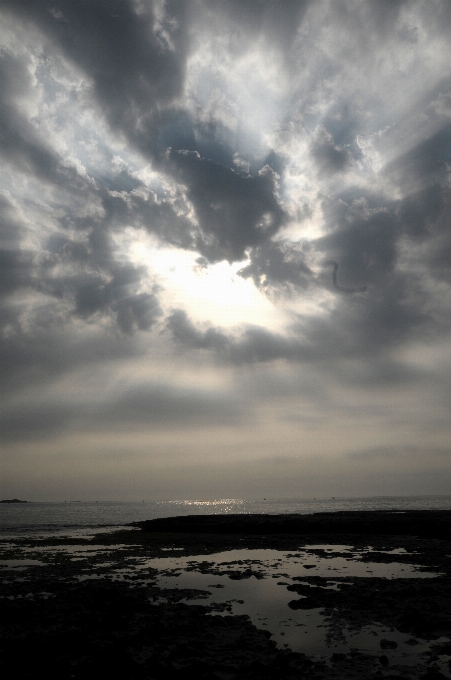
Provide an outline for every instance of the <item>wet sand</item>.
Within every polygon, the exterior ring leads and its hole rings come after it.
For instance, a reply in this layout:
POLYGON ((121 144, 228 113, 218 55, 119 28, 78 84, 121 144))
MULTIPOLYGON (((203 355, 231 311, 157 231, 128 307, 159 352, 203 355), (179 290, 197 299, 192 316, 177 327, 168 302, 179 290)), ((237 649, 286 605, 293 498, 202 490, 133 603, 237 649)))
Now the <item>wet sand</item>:
POLYGON ((44 674, 48 678, 176 678, 189 677, 229 680, 236 678, 394 678, 436 680, 450 676, 451 642, 451 511, 411 511, 407 512, 355 512, 308 515, 219 515, 167 518, 138 523, 128 529, 104 533, 15 538, 2 546, 0 560, 3 675, 13 664, 15 677, 26 678, 44 674))

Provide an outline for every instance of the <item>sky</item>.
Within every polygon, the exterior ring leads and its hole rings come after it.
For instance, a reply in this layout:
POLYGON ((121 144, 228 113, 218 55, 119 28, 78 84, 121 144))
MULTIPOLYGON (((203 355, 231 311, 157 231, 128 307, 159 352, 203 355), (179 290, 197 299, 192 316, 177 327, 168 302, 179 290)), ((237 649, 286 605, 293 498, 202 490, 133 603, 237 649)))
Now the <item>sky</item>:
POLYGON ((450 60, 451 2, 443 0, 0 0, 0 245, 1 497, 31 500, 137 500, 445 494, 451 489, 451 64, 450 60))

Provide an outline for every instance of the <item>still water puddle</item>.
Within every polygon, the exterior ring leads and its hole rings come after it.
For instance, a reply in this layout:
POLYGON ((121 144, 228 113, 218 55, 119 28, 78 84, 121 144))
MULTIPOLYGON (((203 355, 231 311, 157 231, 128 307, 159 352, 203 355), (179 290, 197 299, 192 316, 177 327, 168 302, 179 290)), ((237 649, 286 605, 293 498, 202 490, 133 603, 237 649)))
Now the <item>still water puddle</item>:
POLYGON ((23 553, 39 553, 39 552, 48 554, 62 552, 60 553, 75 554, 83 554, 87 553, 96 554, 114 552, 121 550, 129 550, 139 546, 131 545, 117 544, 105 546, 91 545, 76 545, 37 546, 22 548, 23 553))
POLYGON ((315 546, 295 552, 285 552, 267 549, 250 550, 250 549, 235 550, 203 556, 184 556, 157 558, 137 562, 137 564, 162 570, 184 570, 228 575, 233 579, 234 575, 243 577, 247 574, 256 578, 270 576, 285 576, 291 579, 303 576, 316 576, 324 578, 336 577, 377 577, 389 579, 400 578, 435 578, 437 573, 424 571, 420 567, 410 564, 395 562, 383 563, 362 561, 362 556, 368 551, 358 551, 348 546, 315 546), (350 556, 340 556, 348 550, 350 556), (329 554, 317 554, 320 550, 329 554))
MULTIPOLYGON (((324 580, 314 585, 328 589, 338 589, 344 577, 417 578, 435 578, 437 573, 421 571, 414 565, 394 562, 388 563, 361 562, 361 558, 366 551, 360 552, 350 546, 313 546, 294 552, 283 552, 275 550, 235 550, 203 556, 174 556, 135 561, 137 568, 157 569, 156 584, 163 589, 186 589, 192 591, 204 591, 199 598, 194 593, 184 601, 188 604, 200 604, 213 606, 212 615, 247 615, 256 627, 270 631, 277 646, 327 659, 333 653, 347 653, 354 648, 381 654, 380 640, 387 631, 382 627, 375 626, 359 632, 343 629, 333 634, 330 629, 327 618, 321 613, 322 609, 294 610, 289 607, 289 602, 302 597, 286 588, 293 583, 313 586, 306 578, 319 577, 324 580), (349 557, 341 556, 349 550, 349 557)), ((429 642, 413 649, 402 642, 410 637, 398 634, 397 649, 383 652, 389 655, 418 662, 418 652, 429 649, 429 642)))
MULTIPOLYGON (((357 577, 393 579, 434 578, 438 574, 404 561, 368 561, 372 553, 385 554, 391 559, 405 559, 409 554, 403 549, 386 550, 331 544, 325 545, 314 545, 291 552, 266 549, 239 549, 205 555, 186 555, 172 546, 161 549, 162 557, 149 559, 126 553, 135 546, 118 545, 102 546, 87 546, 73 545, 42 547, 42 553, 57 555, 62 552, 69 554, 71 562, 95 560, 73 578, 80 580, 109 578, 113 580, 155 585, 163 590, 152 602, 161 604, 168 600, 175 589, 189 590, 182 602, 211 607, 211 616, 247 615, 257 628, 269 631, 277 646, 328 660, 334 652, 348 654, 352 649, 379 656, 384 653, 394 664, 413 665, 418 663, 419 655, 431 653, 430 641, 417 639, 412 646, 409 636, 376 624, 363 627, 358 631, 346 628, 332 629, 330 620, 322 613, 323 608, 291 609, 289 603, 304 596, 288 590, 287 586, 298 585, 331 590, 341 589, 344 579, 357 577), (380 645, 383 638, 397 644, 382 651, 380 645)), ((0 567, 17 569, 45 564, 34 559, 1 561, 0 567)), ((28 550, 39 558, 41 549, 34 547, 28 550)))

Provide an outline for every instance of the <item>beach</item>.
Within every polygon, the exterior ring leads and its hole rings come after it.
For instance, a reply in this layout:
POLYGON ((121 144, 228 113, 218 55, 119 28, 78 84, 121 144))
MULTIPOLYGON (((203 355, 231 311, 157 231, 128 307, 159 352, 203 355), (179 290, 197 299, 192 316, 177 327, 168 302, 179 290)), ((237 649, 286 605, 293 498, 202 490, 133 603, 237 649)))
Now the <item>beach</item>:
POLYGON ((450 677, 451 643, 451 587, 450 510, 416 510, 410 511, 325 512, 307 515, 194 515, 135 522, 119 530, 82 530, 4 538, 0 555, 2 646, 4 672, 13 665, 15 677, 88 678, 103 676, 138 679, 196 677, 223 680, 238 678, 394 678, 435 680, 450 677))

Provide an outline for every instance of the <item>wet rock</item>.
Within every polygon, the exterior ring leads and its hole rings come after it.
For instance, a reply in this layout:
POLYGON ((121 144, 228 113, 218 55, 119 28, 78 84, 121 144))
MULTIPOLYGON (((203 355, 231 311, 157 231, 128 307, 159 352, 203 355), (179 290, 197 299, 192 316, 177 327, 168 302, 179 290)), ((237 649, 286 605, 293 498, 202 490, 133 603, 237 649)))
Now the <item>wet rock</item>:
MULTIPOLYGON (((200 680, 262 680, 266 678, 285 680, 324 678, 331 680, 365 680, 372 678, 407 680, 418 680, 427 667, 405 668, 396 664, 384 666, 377 656, 352 653, 335 659, 333 668, 310 661, 301 655, 277 649, 268 632, 258 631, 246 617, 208 616, 215 611, 214 607, 180 603, 181 598, 199 596, 199 591, 161 590, 154 583, 131 590, 130 585, 138 576, 127 575, 127 581, 106 583, 106 573, 114 567, 100 567, 103 556, 72 562, 53 556, 46 566, 35 570, 27 583, 21 583, 12 573, 4 584, 5 600, 0 601, 0 616, 6 628, 3 644, 5 662, 18 664, 16 677, 32 677, 52 669, 46 680, 64 680, 72 676, 77 680, 120 676, 127 680, 178 679, 194 676, 200 680), (50 601, 25 598, 29 591, 49 594, 50 601), (81 575, 88 578, 94 574, 103 577, 84 585, 74 581, 81 575), (17 599, 5 601, 8 594, 17 599)), ((205 555, 205 561, 193 560, 192 570, 208 573, 213 585, 217 576, 241 571, 240 578, 261 577, 265 575, 248 560, 219 564, 208 560, 213 553, 235 548, 273 548, 292 552, 294 557, 308 559, 300 546, 330 542, 335 545, 376 546, 381 550, 402 547, 413 555, 404 560, 449 574, 451 562, 448 542, 415 537, 417 515, 402 516, 395 530, 409 529, 409 536, 356 534, 353 530, 367 522, 375 529, 372 517, 337 518, 337 522, 314 517, 307 532, 296 533, 291 518, 269 519, 275 530, 248 532, 242 527, 239 535, 213 530, 216 519, 212 518, 211 531, 204 533, 182 533, 166 535, 157 532, 125 531, 120 540, 113 535, 105 535, 105 544, 134 543, 127 551, 110 555, 115 569, 132 567, 127 560, 135 556, 150 558, 161 555, 161 545, 175 544, 173 550, 183 547, 184 555, 205 555), (350 527, 355 518, 359 520, 349 535, 337 534, 338 528, 350 527), (290 532, 282 533, 291 522, 290 532)), ((285 586, 300 597, 292 602, 292 608, 323 608, 331 625, 340 630, 346 625, 357 630, 374 622, 410 635, 435 640, 448 634, 451 627, 448 603, 451 597, 450 577, 401 579, 336 577, 331 581, 313 575, 299 565, 299 576, 292 579, 281 571, 274 578, 289 580, 297 587, 285 586), (335 590, 325 590, 324 585, 336 585, 335 590)), ((443 677, 430 657, 426 680, 439 680, 443 677)), ((139 571, 148 578, 158 575, 157 570, 139 571)), ((324 551, 314 550, 309 556, 325 557, 324 551)), ((380 552, 376 561, 394 560, 380 552)), ((421 644, 413 636, 407 644, 421 644)), ((8 678, 8 665, 4 665, 3 675, 8 678)), ((65 542, 54 538, 55 545, 65 542)), ((448 654, 441 646, 439 654, 448 654)), ((227 612, 229 601, 222 605, 227 612)), ((351 551, 341 555, 351 557, 351 551)))
POLYGON ((451 516, 451 511, 419 511, 400 513, 389 511, 347 511, 320 513, 305 515, 296 514, 288 515, 194 515, 182 517, 168 517, 132 523, 146 532, 167 532, 209 534, 243 534, 256 535, 287 534, 309 535, 314 534, 359 534, 367 536, 419 535, 423 536, 448 539, 450 535, 449 520, 451 516))
POLYGON ((302 655, 279 650, 268 631, 259 631, 246 616, 207 616, 209 609, 201 606, 168 602, 162 606, 150 604, 148 600, 149 590, 142 587, 131 588, 125 583, 85 582, 70 585, 56 597, 56 603, 36 602, 24 599, 3 606, 4 621, 9 621, 3 636, 3 675, 8 678, 7 670, 13 662, 17 677, 25 678, 43 674, 52 680, 73 677, 82 680, 98 677, 151 678, 212 678, 225 680, 236 676, 255 680, 266 677, 290 678, 293 669, 304 667, 308 660, 302 655), (47 674, 49 668, 58 669, 55 673, 47 674))
POLYGON ((425 623, 424 618, 424 612, 412 605, 408 605, 401 614, 398 618, 398 623, 406 629, 409 630, 414 630, 424 626, 425 623))
POLYGON ((384 639, 380 639, 380 648, 383 649, 396 649, 398 646, 397 642, 393 640, 384 639))

